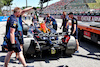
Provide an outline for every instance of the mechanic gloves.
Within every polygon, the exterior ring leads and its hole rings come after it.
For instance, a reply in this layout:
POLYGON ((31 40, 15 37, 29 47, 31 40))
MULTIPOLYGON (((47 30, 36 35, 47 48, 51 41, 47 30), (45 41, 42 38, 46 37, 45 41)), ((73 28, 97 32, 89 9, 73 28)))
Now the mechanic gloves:
POLYGON ((13 50, 14 49, 18 46, 15 44, 11 44, 13 50))

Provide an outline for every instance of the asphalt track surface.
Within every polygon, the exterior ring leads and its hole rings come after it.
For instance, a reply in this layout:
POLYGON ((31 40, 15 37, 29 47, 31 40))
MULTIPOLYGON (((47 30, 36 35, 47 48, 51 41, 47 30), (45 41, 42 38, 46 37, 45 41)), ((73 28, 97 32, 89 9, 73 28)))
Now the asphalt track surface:
MULTIPOLYGON (((96 44, 92 42, 86 41, 88 40, 82 40, 84 41, 80 41, 79 53, 75 53, 71 56, 73 57, 64 56, 66 57, 58 57, 60 58, 56 57, 51 57, 45 56, 45 57, 41 59, 42 58, 34 58, 32 57, 28 59, 26 59, 26 61, 29 66, 33 66, 34 64, 34 67, 59 67, 65 65, 67 66, 65 67, 100 67, 100 47, 96 44)), ((6 22, 0 22, 0 44, 1 45, 2 45, 3 41, 4 33, 5 35, 5 30, 6 22)), ((13 53, 10 60, 8 67, 23 67, 22 64, 14 63, 15 58, 13 57, 15 57, 15 53, 13 53)), ((5 55, 6 57, 7 52, 1 52, 1 50, 2 50, 0 45, 0 48, 0 67, 3 67, 4 61, 5 55)), ((56 19, 58 24, 58 27, 62 26, 61 25, 62 20, 60 19, 56 19)), ((32 21, 28 20, 24 21, 27 22, 30 26, 31 22, 32 21)), ((56 31, 61 32, 61 30, 59 29, 56 31)), ((41 22, 43 18, 40 18, 41 22)))

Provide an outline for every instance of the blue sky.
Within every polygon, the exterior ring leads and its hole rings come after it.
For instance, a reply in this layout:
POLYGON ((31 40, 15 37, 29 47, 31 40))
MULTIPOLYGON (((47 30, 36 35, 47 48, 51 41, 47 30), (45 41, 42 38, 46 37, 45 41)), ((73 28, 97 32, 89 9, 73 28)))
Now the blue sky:
MULTIPOLYGON (((13 8, 17 6, 17 7, 21 7, 26 6, 26 0, 13 0, 12 4, 13 2, 13 5, 11 7, 13 8)), ((40 5, 38 5, 40 0, 27 0, 28 4, 28 6, 32 6, 37 7, 40 5)), ((59 0, 51 0, 49 3, 49 5, 58 1, 61 1, 59 0)), ((43 5, 46 6, 48 4, 46 3, 43 5)))
MULTIPOLYGON (((26 0, 13 0, 12 3, 14 5, 11 5, 11 9, 14 9, 16 7, 20 7, 20 8, 24 6, 26 6, 26 0)), ((39 5, 38 5, 40 0, 27 0, 28 4, 28 6, 39 7, 41 6, 39 5)), ((48 5, 53 4, 54 3, 59 1, 61 0, 52 0, 50 1, 49 1, 48 5)), ((1 8, 6 10, 8 8, 6 7, 1 8)), ((47 4, 48 3, 44 3, 44 6, 46 6, 47 4)), ((10 9, 10 8, 9 7, 9 9, 10 9)))

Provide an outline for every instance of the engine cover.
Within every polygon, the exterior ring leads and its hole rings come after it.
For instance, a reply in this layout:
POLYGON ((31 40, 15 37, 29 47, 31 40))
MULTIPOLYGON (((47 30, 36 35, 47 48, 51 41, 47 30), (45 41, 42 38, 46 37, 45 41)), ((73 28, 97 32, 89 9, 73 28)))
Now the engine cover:
POLYGON ((23 47, 24 54, 34 54, 35 52, 35 45, 34 38, 24 38, 24 42, 23 47))

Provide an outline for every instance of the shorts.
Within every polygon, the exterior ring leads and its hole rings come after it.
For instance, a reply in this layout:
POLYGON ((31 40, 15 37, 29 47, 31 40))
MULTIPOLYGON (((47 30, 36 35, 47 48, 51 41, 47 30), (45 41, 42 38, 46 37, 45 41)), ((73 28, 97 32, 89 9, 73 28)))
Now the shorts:
POLYGON ((21 31, 19 31, 19 34, 18 39, 20 43, 20 44, 24 44, 23 37, 23 32, 21 31))
POLYGON ((57 24, 53 24, 53 27, 56 31, 57 29, 57 24))
POLYGON ((16 52, 16 53, 21 51, 20 44, 18 38, 19 37, 15 37, 15 40, 16 48, 12 48, 12 47, 10 39, 9 38, 8 47, 8 51, 12 51, 16 52))
POLYGON ((76 39, 78 39, 78 32, 74 32, 76 33, 73 35, 75 38, 76 39))
POLYGON ((78 40, 78 36, 74 36, 76 40, 77 38, 78 40))

